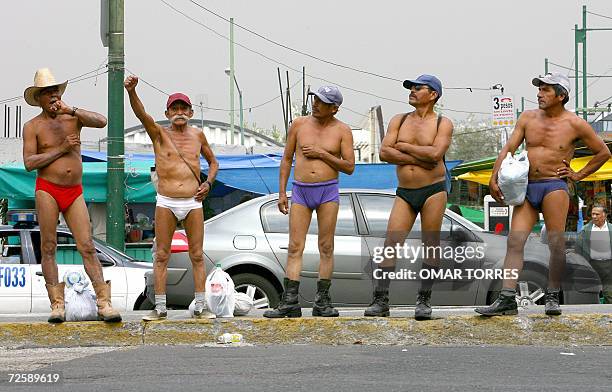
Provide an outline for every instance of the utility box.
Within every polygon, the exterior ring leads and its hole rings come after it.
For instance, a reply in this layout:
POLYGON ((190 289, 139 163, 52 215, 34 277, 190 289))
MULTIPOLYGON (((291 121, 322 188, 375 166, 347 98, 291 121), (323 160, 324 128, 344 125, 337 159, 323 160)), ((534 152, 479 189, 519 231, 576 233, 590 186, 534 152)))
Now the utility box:
POLYGON ((511 218, 513 210, 513 206, 509 206, 505 204, 496 202, 491 195, 486 195, 484 198, 484 210, 485 214, 484 225, 484 230, 506 235, 509 233, 510 229, 511 218))

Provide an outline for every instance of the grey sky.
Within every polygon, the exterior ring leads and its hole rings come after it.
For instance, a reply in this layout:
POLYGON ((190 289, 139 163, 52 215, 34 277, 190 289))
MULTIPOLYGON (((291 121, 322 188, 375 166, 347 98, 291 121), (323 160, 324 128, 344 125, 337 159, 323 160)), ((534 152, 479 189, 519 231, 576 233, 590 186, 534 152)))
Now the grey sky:
MULTIPOLYGON (((335 62, 402 79, 428 72, 437 75, 446 87, 488 87, 500 82, 517 101, 522 96, 535 101, 536 89, 530 85, 531 78, 544 72, 544 59, 570 67, 573 63, 574 24, 581 26, 581 5, 586 4, 587 10, 612 17, 612 2, 604 0, 578 1, 563 0, 463 1, 307 1, 195 1, 261 34, 292 47, 335 62)), ((222 71, 229 65, 229 43, 156 0, 125 0, 125 38, 126 68, 167 92, 184 91, 196 102, 198 94, 206 94, 208 106, 229 109, 229 79, 222 71)), ((0 100, 20 95, 30 85, 36 68, 50 67, 58 79, 65 80, 95 69, 106 60, 107 49, 102 46, 99 35, 99 1, 68 0, 57 2, 25 0, 4 5, 0 34, 0 44, 4 52, 0 86, 0 100)), ((303 64, 308 74, 324 78, 339 84, 397 100, 406 100, 407 92, 399 83, 337 68, 279 48, 235 27, 235 41, 300 70, 303 64)), ((236 75, 244 96, 245 107, 258 105, 278 95, 277 65, 239 47, 235 47, 236 75)), ((107 77, 102 75, 69 86, 63 98, 68 104, 107 113, 107 77)), ((385 122, 394 114, 409 110, 409 105, 391 102, 341 88, 345 104, 338 117, 352 125, 359 125, 363 118, 347 109, 366 114, 369 107, 382 103, 385 122)), ((612 32, 597 31, 588 34, 588 72, 612 75, 612 65, 609 54, 612 32)), ((449 109, 488 112, 491 91, 446 90, 440 103, 449 109)), ((229 25, 186 0, 164 0, 223 35, 228 35, 229 25)), ((246 121, 260 126, 283 125, 279 100, 245 114, 246 121)), ((147 109, 156 119, 162 119, 166 96, 141 83, 138 90, 147 109)), ((612 79, 601 78, 589 88, 589 104, 612 95, 612 79)), ((612 27, 612 20, 588 14, 588 27, 612 27)), ((23 122, 39 112, 21 100, 10 105, 23 104, 23 122)), ((204 117, 229 122, 227 112, 208 110, 204 117)), ((106 130, 85 130, 82 138, 92 140, 106 136, 106 130)), ((137 124, 126 99, 126 127, 137 124)), ((293 91, 292 101, 301 101, 301 82, 293 91)), ((315 87, 327 83, 307 77, 307 83, 315 87)), ((465 118, 465 114, 446 111, 446 115, 456 119, 465 118)), ((299 82, 300 74, 290 72, 291 83, 299 82)))

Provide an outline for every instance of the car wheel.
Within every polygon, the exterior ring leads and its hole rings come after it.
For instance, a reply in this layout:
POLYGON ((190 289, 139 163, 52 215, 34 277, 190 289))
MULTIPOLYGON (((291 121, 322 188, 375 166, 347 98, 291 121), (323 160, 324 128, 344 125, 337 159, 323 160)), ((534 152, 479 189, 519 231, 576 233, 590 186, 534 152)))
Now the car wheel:
POLYGON ((247 273, 240 273, 233 276, 232 277, 235 286, 235 290, 239 292, 246 293, 249 297, 253 299, 254 308, 275 308, 280 299, 280 295, 273 284, 267 279, 258 275, 247 273))
POLYGON ((136 301, 135 302, 134 306, 134 310, 153 310, 156 306, 152 303, 150 301, 144 294, 140 294, 136 301))
MULTIPOLYGON (((545 305, 544 295, 547 284, 547 278, 541 274, 533 271, 523 271, 520 275, 518 281, 516 299, 519 306, 526 307, 532 305, 545 305)), ((494 302, 499 295, 500 291, 489 291, 487 302, 490 304, 494 302)))

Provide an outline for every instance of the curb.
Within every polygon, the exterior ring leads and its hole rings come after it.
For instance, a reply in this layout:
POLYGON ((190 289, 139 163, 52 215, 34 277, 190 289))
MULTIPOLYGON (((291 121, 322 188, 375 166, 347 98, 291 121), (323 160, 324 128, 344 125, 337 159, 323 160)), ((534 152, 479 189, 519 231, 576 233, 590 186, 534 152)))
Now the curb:
POLYGON ((103 346, 178 345, 209 344, 216 341, 216 337, 226 332, 243 334, 243 343, 259 345, 263 344, 374 345, 538 345, 543 346, 582 345, 612 345, 612 315, 598 314, 573 314, 554 318, 543 315, 531 315, 487 318, 476 316, 453 316, 418 322, 413 319, 396 317, 386 318, 347 317, 329 318, 312 317, 289 319, 240 318, 209 320, 168 320, 152 322, 130 321, 121 323, 107 324, 100 322, 68 322, 61 324, 50 324, 43 322, 28 322, 0 323, 0 347, 12 348, 103 346))

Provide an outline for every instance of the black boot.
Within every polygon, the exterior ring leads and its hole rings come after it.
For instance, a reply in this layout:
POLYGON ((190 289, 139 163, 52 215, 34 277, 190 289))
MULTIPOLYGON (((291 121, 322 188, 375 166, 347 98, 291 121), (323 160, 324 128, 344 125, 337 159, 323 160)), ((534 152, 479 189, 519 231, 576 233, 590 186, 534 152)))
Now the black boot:
POLYGON ((545 315, 561 315, 562 311, 559 302, 559 290, 554 290, 546 289, 545 296, 545 315))
POLYGON ((419 290, 415 306, 415 316, 414 316, 416 320, 427 320, 431 319, 432 310, 430 302, 431 296, 431 290, 419 290))
POLYGON ((329 317, 338 317, 339 313, 332 305, 330 296, 329 291, 331 284, 331 280, 327 279, 320 279, 317 283, 317 293, 315 297, 315 302, 312 311, 312 316, 329 317))
POLYGON ((369 307, 365 309, 364 316, 373 317, 390 317, 389 304, 389 294, 388 290, 378 290, 378 289, 374 291, 373 300, 369 307))
POLYGON ((282 295, 279 303, 275 309, 268 310, 264 312, 263 316, 267 318, 293 318, 302 316, 301 309, 299 305, 298 295, 300 282, 291 280, 285 277, 284 282, 285 290, 282 295))
POLYGON ((475 311, 480 314, 484 316, 489 316, 514 315, 518 314, 518 307, 515 296, 508 296, 500 293, 498 297, 493 304, 487 307, 476 308, 475 311))

